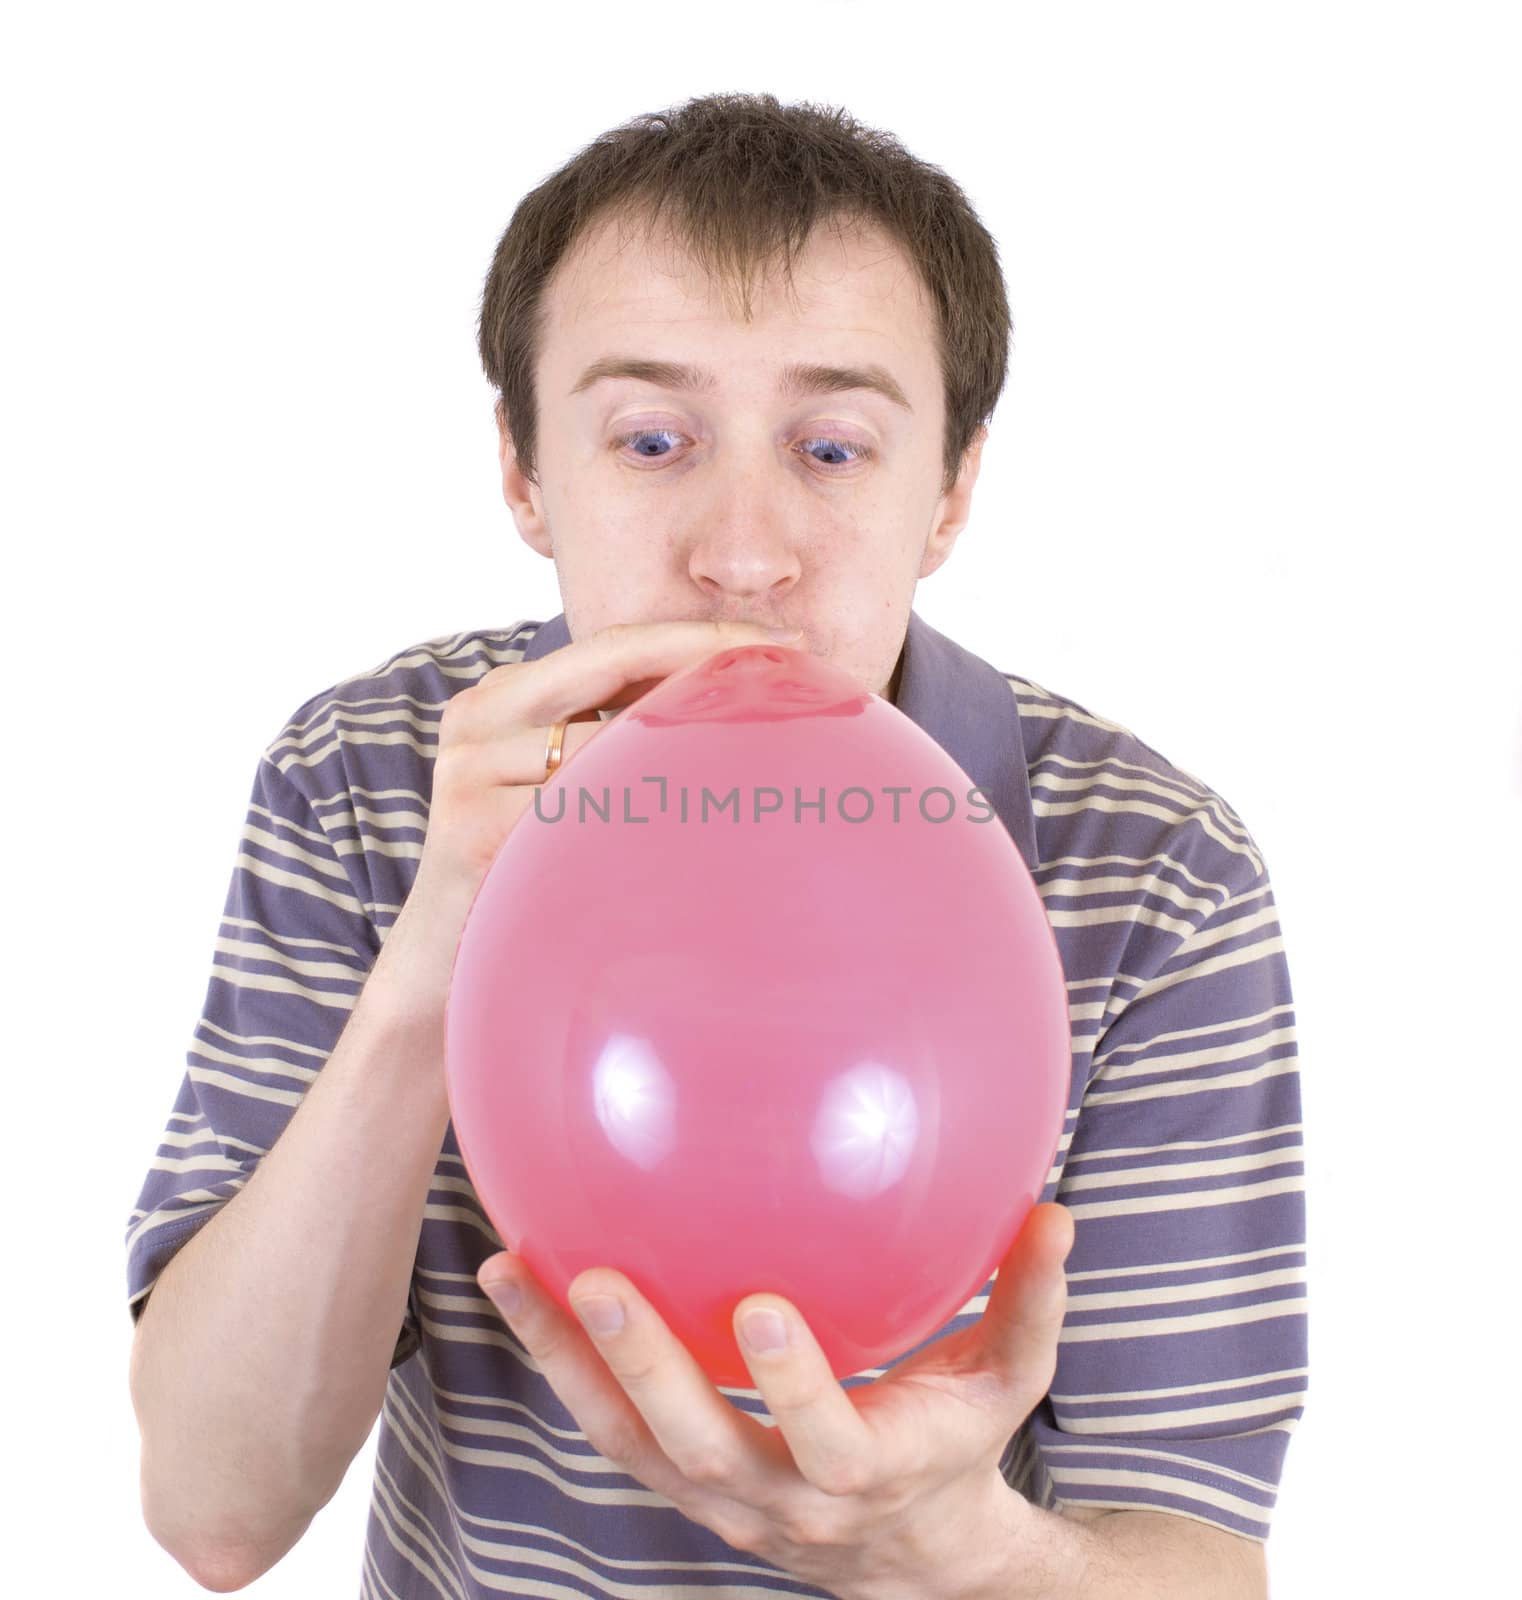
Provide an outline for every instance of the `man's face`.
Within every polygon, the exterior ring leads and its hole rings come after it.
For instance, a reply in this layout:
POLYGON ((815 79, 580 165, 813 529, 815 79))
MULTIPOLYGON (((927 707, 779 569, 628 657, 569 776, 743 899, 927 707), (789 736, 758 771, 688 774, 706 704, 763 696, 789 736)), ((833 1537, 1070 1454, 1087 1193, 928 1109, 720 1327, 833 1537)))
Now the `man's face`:
POLYGON ((802 627, 804 646, 876 693, 887 693, 903 641, 916 584, 945 561, 967 517, 983 436, 980 432, 951 495, 940 495, 944 402, 932 317, 907 258, 886 237, 819 229, 794 262, 797 309, 775 273, 756 286, 751 324, 730 318, 720 291, 683 251, 610 221, 585 237, 548 286, 546 332, 536 371, 539 424, 536 486, 522 477, 505 433, 501 441, 504 493, 524 541, 554 561, 570 636, 579 639, 617 621, 738 620, 802 627), (794 365, 882 369, 908 405, 865 387, 810 394, 784 391, 784 369, 794 365), (594 363, 623 359, 678 364, 711 373, 711 386, 692 390, 662 378, 614 376, 583 383, 594 363))

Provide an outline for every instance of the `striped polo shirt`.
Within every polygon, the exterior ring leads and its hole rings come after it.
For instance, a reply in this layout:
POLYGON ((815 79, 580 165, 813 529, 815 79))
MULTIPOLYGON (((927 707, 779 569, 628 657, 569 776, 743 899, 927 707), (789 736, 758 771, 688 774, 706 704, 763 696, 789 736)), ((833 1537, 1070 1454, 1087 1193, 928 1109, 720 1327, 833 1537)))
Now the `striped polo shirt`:
MULTIPOLYGON (((1289 974, 1265 862, 1243 822, 1220 796, 1121 727, 1028 680, 996 669, 910 613, 896 705, 959 763, 996 809, 1037 884, 1059 948, 1071 1008, 1072 1066, 1067 1119, 1041 1199, 1065 1204, 1075 1223, 1066 1318, 1051 1389, 1004 1451, 1004 1478, 1034 1503, 1167 1512, 1266 1541, 1287 1446, 1307 1396, 1304 1167, 1296 1036, 1289 974)), ((424 841, 439 718, 448 699, 501 664, 540 658, 570 641, 564 616, 427 640, 325 690, 299 707, 260 757, 186 1070, 126 1229, 128 1300, 134 1323, 166 1262, 248 1181, 330 1054, 413 881, 424 841)), ((381 1413, 360 1589, 362 1600, 504 1596, 822 1596, 827 1593, 729 1545, 597 1454, 475 1281, 480 1263, 505 1246, 472 1189, 451 1124, 438 1156, 381 1413)), ((925 1344, 972 1324, 985 1308, 991 1281, 925 1344)), ((769 1422, 756 1389, 723 1388, 730 1403, 769 1422)), ((872 1381, 897 1362, 842 1379, 847 1390, 872 1381)))

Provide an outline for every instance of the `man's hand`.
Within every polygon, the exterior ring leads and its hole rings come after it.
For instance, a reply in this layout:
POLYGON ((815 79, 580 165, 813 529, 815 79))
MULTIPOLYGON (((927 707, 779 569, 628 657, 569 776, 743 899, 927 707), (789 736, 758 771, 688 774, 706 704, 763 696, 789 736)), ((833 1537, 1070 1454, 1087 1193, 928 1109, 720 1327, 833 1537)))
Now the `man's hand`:
POLYGON ((669 676, 726 649, 768 643, 774 635, 755 623, 674 622, 616 624, 567 644, 539 659, 503 663, 447 699, 439 718, 424 843, 400 917, 387 936, 387 948, 398 950, 387 967, 396 1005, 409 1016, 444 1012, 455 952, 475 898, 495 858, 545 782, 548 733, 563 720, 562 769, 606 727, 600 711, 627 707, 669 676))
POLYGON ((954 1594, 1009 1557, 1010 1530, 1031 1507, 1006 1485, 997 1468, 1005 1445, 1051 1386, 1067 1299, 1064 1265, 1075 1229, 1067 1208, 1050 1202, 1033 1208, 1000 1269, 979 1323, 941 1339, 874 1382, 848 1391, 838 1382, 797 1309, 775 1295, 750 1295, 735 1308, 735 1335, 775 1429, 732 1406, 626 1277, 610 1268, 588 1269, 567 1291, 587 1330, 568 1317, 519 1258, 504 1251, 483 1262, 477 1278, 598 1452, 729 1544, 847 1600, 954 1594), (756 1311, 780 1314, 788 1338, 784 1348, 760 1353, 746 1341, 747 1316, 756 1311), (587 1310, 600 1296, 623 1307, 623 1326, 595 1332, 587 1310), (509 1285, 522 1291, 516 1308, 503 1293, 509 1285))

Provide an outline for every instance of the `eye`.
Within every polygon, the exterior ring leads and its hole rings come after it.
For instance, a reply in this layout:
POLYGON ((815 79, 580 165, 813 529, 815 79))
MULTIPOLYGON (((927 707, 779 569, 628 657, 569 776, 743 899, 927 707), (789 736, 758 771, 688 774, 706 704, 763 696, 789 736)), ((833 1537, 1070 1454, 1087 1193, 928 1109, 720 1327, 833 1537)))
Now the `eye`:
POLYGON ((615 446, 634 448, 636 453, 646 459, 664 459, 664 456, 646 447, 665 438, 684 437, 666 429, 646 429, 616 436, 613 442, 615 446))
POLYGON ((874 453, 870 447, 855 441, 825 437, 804 441, 803 447, 804 451, 810 451, 819 445, 838 456, 843 452, 849 453, 848 459, 844 461, 819 463, 825 466, 847 467, 873 458, 874 453))
MULTIPOLYGON (((871 447, 859 441, 830 437, 818 437, 804 440, 800 447, 805 453, 820 448, 837 458, 832 460, 811 456, 816 465, 827 474, 844 472, 860 463, 874 460, 877 454, 871 447)), ((661 441, 669 439, 684 439, 688 437, 671 429, 655 428, 637 430, 614 436, 610 447, 619 451, 629 449, 642 460, 662 462, 670 458, 670 452, 661 450, 661 441)))

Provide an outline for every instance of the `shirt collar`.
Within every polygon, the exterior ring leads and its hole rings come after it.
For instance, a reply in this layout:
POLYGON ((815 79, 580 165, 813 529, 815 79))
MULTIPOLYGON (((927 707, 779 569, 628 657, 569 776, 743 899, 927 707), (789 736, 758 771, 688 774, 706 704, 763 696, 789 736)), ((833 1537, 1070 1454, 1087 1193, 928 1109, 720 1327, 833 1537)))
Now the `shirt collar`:
MULTIPOLYGON (((912 609, 907 628, 896 707, 932 738, 963 769, 994 808, 1033 874, 1038 866, 1034 817, 1017 701, 1008 679, 997 669, 924 622, 912 609)), ((524 651, 523 660, 538 660, 571 641, 563 612, 539 625, 524 651)))

